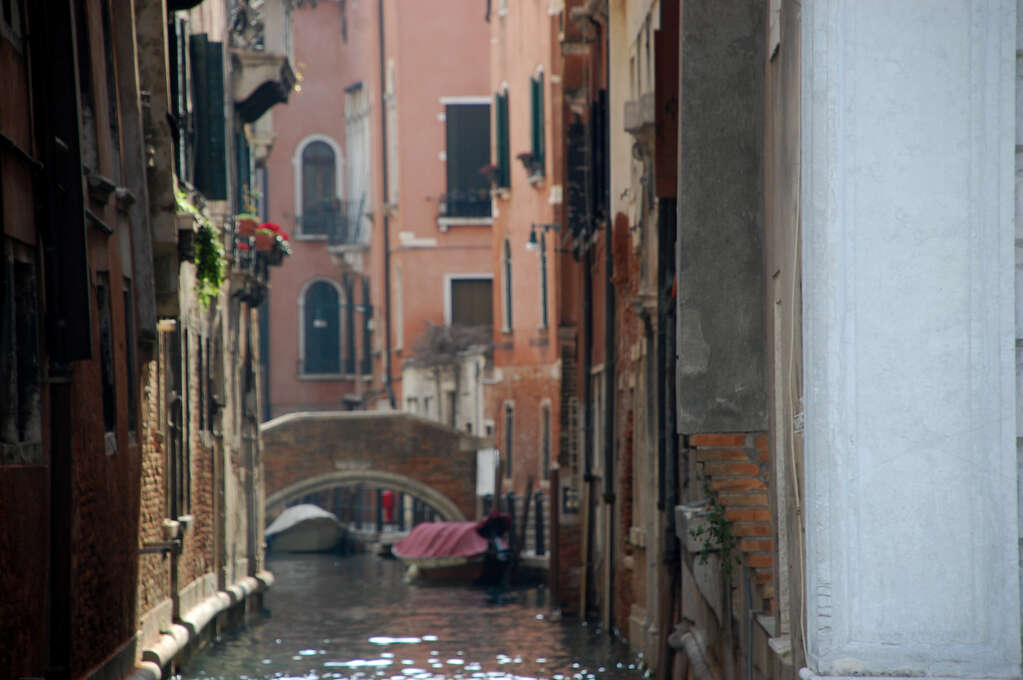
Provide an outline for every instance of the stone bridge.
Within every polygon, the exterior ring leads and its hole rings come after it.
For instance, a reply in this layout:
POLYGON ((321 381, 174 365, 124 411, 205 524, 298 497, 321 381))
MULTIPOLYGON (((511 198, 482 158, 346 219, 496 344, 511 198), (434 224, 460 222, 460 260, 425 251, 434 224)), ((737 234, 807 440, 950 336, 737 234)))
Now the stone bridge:
POLYGON ((422 417, 400 412, 304 412, 284 415, 261 425, 267 520, 271 520, 291 503, 305 496, 340 486, 359 484, 388 488, 411 495, 428 504, 445 520, 473 519, 476 512, 476 450, 485 445, 483 440, 422 417))

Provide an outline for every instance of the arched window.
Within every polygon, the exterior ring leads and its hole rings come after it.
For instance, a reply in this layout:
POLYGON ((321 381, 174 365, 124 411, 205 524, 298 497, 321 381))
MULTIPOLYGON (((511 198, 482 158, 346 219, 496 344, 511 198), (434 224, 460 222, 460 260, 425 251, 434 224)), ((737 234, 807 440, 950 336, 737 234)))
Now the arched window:
POLYGON ((329 235, 333 220, 338 211, 337 190, 337 159, 334 149, 325 141, 310 141, 303 149, 301 155, 301 180, 302 184, 301 199, 302 220, 301 221, 302 233, 308 235, 329 235))
POLYGON ((317 281, 308 286, 303 298, 304 361, 303 368, 305 374, 340 374, 340 330, 339 297, 336 287, 327 281, 317 281))

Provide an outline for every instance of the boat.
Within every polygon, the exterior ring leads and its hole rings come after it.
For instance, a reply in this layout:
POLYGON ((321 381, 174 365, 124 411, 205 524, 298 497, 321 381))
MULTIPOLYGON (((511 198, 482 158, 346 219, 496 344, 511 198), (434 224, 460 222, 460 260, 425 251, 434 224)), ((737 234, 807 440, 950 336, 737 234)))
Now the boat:
POLYGON ((335 549, 343 538, 345 530, 334 514, 312 504, 301 504, 287 508, 266 528, 265 535, 268 548, 273 552, 326 552, 335 549))
POLYGON ((426 522, 416 525, 407 537, 392 546, 392 554, 408 566, 406 579, 433 582, 481 583, 493 581, 497 575, 494 570, 502 570, 507 560, 507 542, 504 538, 510 526, 510 516, 496 513, 481 521, 451 522, 426 522))

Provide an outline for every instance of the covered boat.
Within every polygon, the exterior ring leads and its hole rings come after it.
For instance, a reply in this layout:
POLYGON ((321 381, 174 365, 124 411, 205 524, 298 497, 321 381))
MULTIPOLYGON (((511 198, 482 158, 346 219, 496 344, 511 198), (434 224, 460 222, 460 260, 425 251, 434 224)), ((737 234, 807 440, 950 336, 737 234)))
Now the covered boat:
POLYGON ((309 504, 300 504, 286 509, 266 528, 265 535, 269 550, 276 552, 323 552, 332 550, 337 546, 344 534, 344 529, 335 515, 315 505, 309 504))
POLYGON ((485 563, 494 561, 484 559, 506 549, 507 544, 502 539, 511 523, 507 515, 493 514, 481 522, 427 522, 418 524, 407 537, 392 547, 392 553, 409 566, 409 577, 438 581, 449 581, 476 582, 481 580, 485 563))

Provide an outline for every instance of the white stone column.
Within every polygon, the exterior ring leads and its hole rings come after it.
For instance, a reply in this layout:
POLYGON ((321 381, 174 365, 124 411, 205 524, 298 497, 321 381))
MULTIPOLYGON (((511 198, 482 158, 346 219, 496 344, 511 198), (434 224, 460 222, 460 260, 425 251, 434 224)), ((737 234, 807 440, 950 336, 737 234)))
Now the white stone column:
POLYGON ((804 316, 806 574, 808 666, 803 676, 877 676, 1020 677, 1021 669, 1014 363, 1014 144, 1015 0, 804 0, 802 7, 802 227, 804 316))

